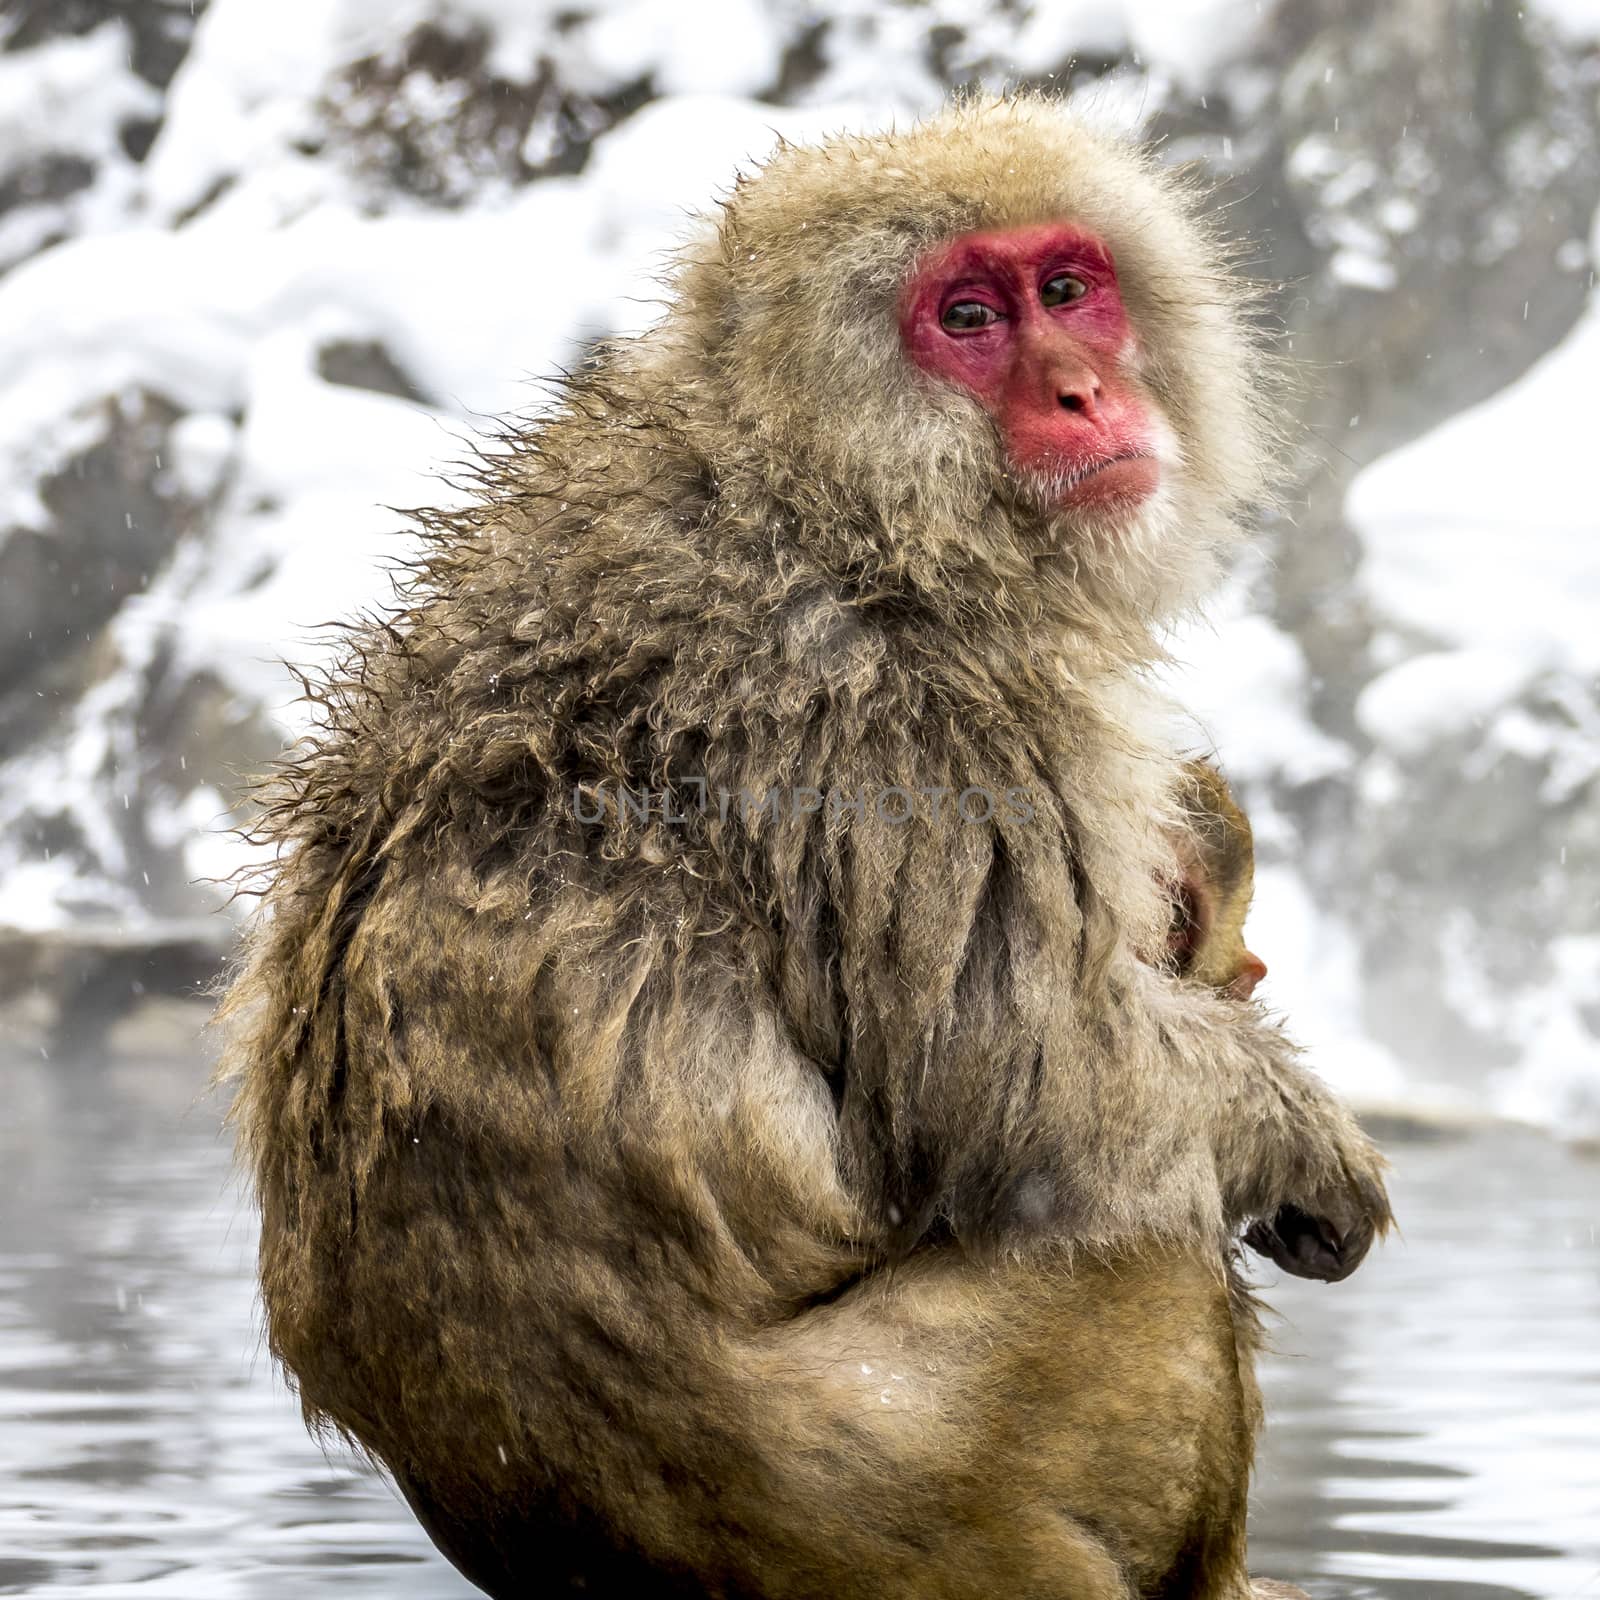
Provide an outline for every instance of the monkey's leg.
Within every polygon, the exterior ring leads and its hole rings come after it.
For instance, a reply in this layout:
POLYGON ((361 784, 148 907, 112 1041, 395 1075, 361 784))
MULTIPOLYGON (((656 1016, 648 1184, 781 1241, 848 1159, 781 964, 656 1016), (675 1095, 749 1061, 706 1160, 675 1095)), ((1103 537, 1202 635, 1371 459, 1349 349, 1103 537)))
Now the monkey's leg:
MULTIPOLYGON (((385 1461, 430 1536, 466 1576, 498 1600, 564 1595, 669 1600, 1135 1600, 1127 1562, 1078 1502, 1077 1488, 1040 1470, 1062 1390, 1091 1383, 1098 1354, 1064 1367, 1050 1344, 1078 1315, 1027 1267, 999 1280, 950 1253, 927 1288, 923 1268, 854 1289, 827 1307, 754 1316, 703 1289, 730 1281, 738 1263, 729 1234, 712 1228, 693 1236, 697 1256, 641 1208, 625 1234, 560 1190, 561 1170, 509 1158, 480 1133, 435 1120, 411 1123, 374 1164, 354 1224, 316 1250, 303 1232, 267 1227, 269 1299, 277 1348, 300 1379, 302 1398, 385 1461)), ((1147 1402, 1114 1397, 1131 1414, 1195 1398, 1189 1386, 1163 1383, 1147 1402)), ((1077 1298, 1090 1303, 1099 1290, 1085 1278, 1077 1298)))
MULTIPOLYGON (((412 1434, 397 1479, 430 1536, 464 1573, 497 1600, 575 1594, 661 1600, 984 1600, 1007 1594, 1034 1600, 1249 1600, 1242 1535, 1255 1414, 1233 1327, 1228 1287, 1217 1263, 1170 1251, 1130 1254, 1109 1264, 1020 1261, 978 1266, 954 1250, 932 1252, 803 1316, 752 1335, 679 1327, 670 1361, 619 1390, 612 1346, 559 1397, 549 1386, 549 1337, 529 1349, 528 1396, 538 1459, 502 1465, 478 1428, 412 1434)), ((577 1341, 563 1355, 579 1363, 591 1353, 577 1341)))
MULTIPOLYGON (((972 1584, 928 1591, 942 1594, 1135 1595, 1177 1600, 1251 1600, 1244 1555, 1247 1490, 1260 1409, 1253 1376, 1254 1318, 1215 1258, 1187 1250, 1132 1248, 1110 1261, 1009 1260, 980 1266, 954 1250, 929 1252, 774 1336, 778 1371, 810 1368, 824 1376, 809 1402, 825 1401, 834 1429, 868 1426, 899 1449, 893 1484, 906 1493, 922 1479, 929 1504, 949 1505, 951 1555, 971 1547, 972 1584), (996 1527, 1010 1548, 998 1569, 963 1527, 996 1527), (852 1388, 879 1409, 849 1417, 852 1388), (1041 1534, 1056 1529, 1056 1549, 1041 1534)), ((889 1485, 857 1485, 864 1509, 889 1485)))
POLYGON ((792 1555, 796 1523, 819 1505, 811 1498, 770 1506, 737 1533, 750 1550, 706 1549, 692 1566, 662 1563, 617 1545, 630 1531, 621 1515, 608 1527, 594 1521, 583 1530, 550 1515, 495 1511, 491 1522, 446 1512, 425 1485, 401 1472, 395 1479, 429 1538, 462 1574, 495 1600, 529 1600, 545 1596, 583 1596, 587 1600, 925 1600, 990 1600, 997 1594, 1025 1596, 1030 1600, 1136 1600, 1123 1571, 1095 1535, 1051 1507, 1007 1507, 993 1528, 975 1529, 965 1519, 987 1508, 949 1505, 941 1518, 943 1536, 925 1544, 917 1513, 908 1506, 889 1506, 913 1528, 879 1537, 868 1496, 898 1497, 894 1482, 851 1481, 842 1473, 830 1486, 829 1505, 861 1518, 852 1535, 824 1550, 814 1533, 812 1550, 792 1555))
MULTIPOLYGON (((316 1296, 319 1320, 289 1347, 304 1395, 387 1462, 429 1534, 460 1570, 497 1600, 571 1594, 646 1600, 1122 1600, 1246 1600, 1243 1515, 1256 1412, 1221 1262, 1196 1252, 1132 1250, 1107 1263, 1036 1256, 979 1265, 955 1249, 928 1252, 805 1313, 757 1326, 683 1296, 670 1272, 630 1276, 622 1301, 601 1242, 584 1238, 579 1211, 563 1204, 561 1229, 536 1227, 524 1204, 465 1211, 449 1173, 493 1170, 489 1155, 433 1126, 374 1170, 354 1234, 311 1266, 335 1273, 316 1296), (422 1264, 397 1239, 439 1241, 422 1264)), ((501 1171, 506 1183, 533 1184, 518 1164, 501 1171)))
POLYGON ((470 1581, 490 1595, 496 1597, 521 1592, 512 1586, 516 1582, 503 1557, 483 1530, 453 1518, 440 1507, 427 1485, 397 1467, 391 1475, 417 1520, 437 1549, 470 1581))
POLYGON ((694 1576, 662 1570, 637 1554, 619 1547, 611 1532, 589 1519, 551 1515, 523 1516, 484 1505, 485 1517, 446 1509, 429 1485, 404 1471, 391 1474, 425 1533, 458 1571, 494 1600, 531 1600, 545 1596, 583 1596, 590 1600, 704 1600, 709 1590, 694 1576))

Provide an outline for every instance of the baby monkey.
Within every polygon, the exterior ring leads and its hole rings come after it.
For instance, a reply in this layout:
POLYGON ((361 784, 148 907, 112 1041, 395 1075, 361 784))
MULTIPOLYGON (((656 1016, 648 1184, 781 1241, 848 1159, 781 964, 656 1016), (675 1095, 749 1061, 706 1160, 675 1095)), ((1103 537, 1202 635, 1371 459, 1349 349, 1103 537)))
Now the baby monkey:
MULTIPOLYGON (((1180 800, 1185 822, 1174 841, 1181 876, 1174 887, 1174 912, 1168 935, 1168 956, 1178 976, 1239 1000, 1248 1000, 1268 971, 1265 963, 1245 944, 1244 927, 1253 897, 1255 863, 1252 828, 1221 772, 1210 761, 1198 759, 1185 763, 1180 800)), ((1349 1275, 1371 1244, 1371 1230, 1358 1223, 1349 1238, 1295 1206, 1286 1205, 1269 1221, 1256 1221, 1243 1235, 1245 1243, 1293 1274, 1335 1282, 1349 1275)))
POLYGON ((1252 828, 1221 772, 1208 761, 1198 759, 1185 764, 1181 799, 1186 825, 1175 841, 1181 875, 1176 888, 1174 914, 1168 938, 1169 957, 1179 975, 1238 999, 1248 999, 1267 972, 1266 964, 1245 945, 1243 929, 1253 896, 1254 856, 1252 828))

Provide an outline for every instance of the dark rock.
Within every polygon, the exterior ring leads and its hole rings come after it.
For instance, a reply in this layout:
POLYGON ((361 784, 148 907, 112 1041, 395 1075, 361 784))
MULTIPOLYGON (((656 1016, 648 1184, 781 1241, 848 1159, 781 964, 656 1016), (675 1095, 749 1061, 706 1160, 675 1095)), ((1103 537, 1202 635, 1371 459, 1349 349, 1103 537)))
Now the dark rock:
POLYGON ((106 1037, 122 1020, 142 1012, 154 998, 183 997, 195 1003, 191 1015, 197 1021, 202 998, 232 940, 232 927, 225 917, 217 916, 184 929, 150 937, 127 938, 109 930, 85 929, 71 933, 20 936, 0 929, 0 1025, 14 1054, 19 1048, 40 1050, 59 1063, 99 1058, 106 1037))
POLYGON ((91 163, 76 155, 52 153, 5 170, 0 175, 0 215, 20 205, 46 204, 63 200, 84 189, 94 181, 95 169, 91 163))
POLYGON ((0 756, 15 748, 19 727, 25 733, 32 721, 30 701, 53 699, 86 679, 97 633, 130 595, 144 588, 194 522, 197 508, 177 499, 158 466, 179 411, 158 395, 138 393, 106 399, 101 406, 102 431, 99 440, 38 486, 49 519, 46 529, 11 528, 0 541, 0 718, 0 756))
POLYGON ((132 40, 131 66, 137 74, 156 87, 166 89, 186 55, 198 20, 207 8, 208 0, 6 0, 0 7, 0 51, 21 51, 57 37, 86 35, 112 19, 126 23, 132 40))
POLYGON ((370 391, 424 404, 432 403, 429 396, 411 379, 383 345, 376 341, 336 340, 323 345, 317 352, 316 371, 324 381, 370 391))
POLYGON ((321 109, 330 145, 342 161, 380 193, 402 192, 445 207, 461 204, 490 183, 522 184, 540 176, 580 172, 595 138, 652 98, 648 80, 630 84, 607 96, 585 96, 562 86, 549 59, 530 60, 525 78, 514 81, 489 70, 489 35, 480 28, 428 23, 416 29, 389 51, 351 64, 325 92, 321 109))

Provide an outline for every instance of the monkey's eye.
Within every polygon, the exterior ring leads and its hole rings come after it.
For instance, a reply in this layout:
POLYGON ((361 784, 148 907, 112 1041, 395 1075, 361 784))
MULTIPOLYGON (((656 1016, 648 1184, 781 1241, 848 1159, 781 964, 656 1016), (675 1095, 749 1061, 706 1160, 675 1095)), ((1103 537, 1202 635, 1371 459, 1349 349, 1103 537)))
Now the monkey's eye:
POLYGON ((941 326, 948 331, 955 332, 972 331, 1000 320, 999 315, 993 308, 981 302, 973 301, 952 303, 941 314, 941 326))
POLYGON ((1058 274, 1045 282, 1040 291, 1040 301, 1045 307, 1050 308, 1076 301, 1088 293, 1088 285, 1081 279, 1069 274, 1058 274))

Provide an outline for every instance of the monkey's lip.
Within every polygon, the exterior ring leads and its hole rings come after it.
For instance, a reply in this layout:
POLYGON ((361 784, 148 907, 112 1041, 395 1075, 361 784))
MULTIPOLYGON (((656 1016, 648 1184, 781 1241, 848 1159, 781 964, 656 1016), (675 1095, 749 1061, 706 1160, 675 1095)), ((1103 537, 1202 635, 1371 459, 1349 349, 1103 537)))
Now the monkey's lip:
POLYGON ((1075 506, 1140 502, 1156 490, 1160 481, 1160 464, 1149 451, 1129 450, 1109 458, 1085 472, 1063 497, 1064 502, 1075 506))

